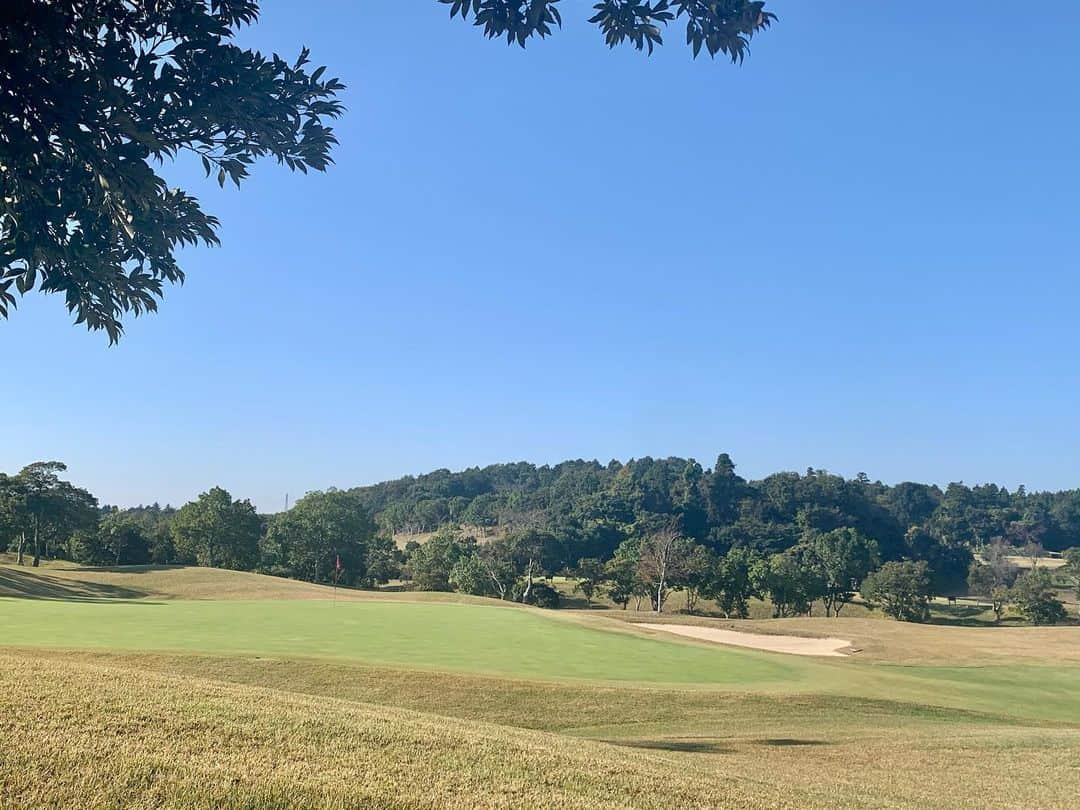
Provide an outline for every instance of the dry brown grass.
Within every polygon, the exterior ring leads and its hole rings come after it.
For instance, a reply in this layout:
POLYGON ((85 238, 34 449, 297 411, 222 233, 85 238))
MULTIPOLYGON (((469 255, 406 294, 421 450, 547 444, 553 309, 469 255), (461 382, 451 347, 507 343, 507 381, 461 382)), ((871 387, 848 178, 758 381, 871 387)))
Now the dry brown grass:
POLYGON ((0 676, 8 688, 0 692, 0 779, 5 807, 173 807, 256 808, 289 807, 351 808, 518 807, 541 805, 575 808, 618 807, 838 807, 829 799, 741 777, 721 775, 698 763, 680 763, 664 755, 464 720, 453 721, 409 711, 107 666, 5 655, 0 656, 0 676))
POLYGON ((0 596, 65 599, 241 600, 292 599, 412 601, 487 603, 488 600, 451 593, 364 591, 328 586, 246 572, 191 566, 156 566, 86 567, 64 562, 55 562, 37 569, 0 563, 0 596))
POLYGON ((26 651, 0 654, 0 676, 9 687, 0 697, 0 778, 7 807, 505 807, 971 807, 1072 807, 1080 774, 1080 729, 894 702, 823 696, 771 696, 544 684, 309 662, 185 656, 65 655, 26 651), (560 733, 520 730, 522 724, 560 733))

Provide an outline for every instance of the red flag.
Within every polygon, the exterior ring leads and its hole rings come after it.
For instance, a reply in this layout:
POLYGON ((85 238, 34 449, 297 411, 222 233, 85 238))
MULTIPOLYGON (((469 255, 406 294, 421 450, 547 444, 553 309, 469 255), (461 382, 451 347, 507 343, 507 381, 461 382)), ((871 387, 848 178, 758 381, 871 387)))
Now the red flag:
POLYGON ((342 568, 341 560, 339 555, 336 556, 336 560, 335 569, 339 572, 342 568))

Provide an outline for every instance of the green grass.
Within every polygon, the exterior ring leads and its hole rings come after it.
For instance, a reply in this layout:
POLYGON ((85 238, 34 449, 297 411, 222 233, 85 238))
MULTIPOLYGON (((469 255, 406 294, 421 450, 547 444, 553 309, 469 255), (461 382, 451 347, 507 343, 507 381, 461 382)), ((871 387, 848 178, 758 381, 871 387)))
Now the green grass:
POLYGON ((537 678, 561 678, 648 683, 730 685, 798 681, 811 666, 808 661, 599 630, 582 624, 551 618, 538 611, 509 607, 452 604, 300 601, 199 601, 90 603, 0 599, 0 636, 7 645, 120 650, 177 650, 212 653, 331 657, 371 663, 537 678))
POLYGON ((8 646, 140 652, 169 651, 281 659, 322 658, 387 667, 442 671, 535 680, 566 680, 750 692, 838 695, 862 699, 895 698, 906 702, 1036 720, 1080 721, 1080 666, 1002 664, 979 667, 865 665, 854 659, 824 660, 765 653, 645 635, 641 630, 587 615, 568 620, 557 614, 511 606, 390 602, 328 602, 323 600, 205 601, 124 601, 92 602, 0 599, 0 636, 8 646))

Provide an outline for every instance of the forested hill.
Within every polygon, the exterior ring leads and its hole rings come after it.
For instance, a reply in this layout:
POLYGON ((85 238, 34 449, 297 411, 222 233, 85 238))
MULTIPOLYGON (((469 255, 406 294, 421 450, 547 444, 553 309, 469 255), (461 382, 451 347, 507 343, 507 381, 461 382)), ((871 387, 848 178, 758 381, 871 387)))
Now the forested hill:
POLYGON ((626 462, 568 461, 549 467, 524 462, 501 464, 455 472, 441 470, 354 489, 383 527, 396 532, 426 532, 448 524, 512 529, 546 528, 585 555, 606 556, 637 527, 677 519, 684 534, 719 551, 742 545, 765 551, 782 551, 809 533, 849 526, 877 540, 885 558, 912 557, 931 560, 951 549, 977 547, 1001 537, 1014 546, 1038 541, 1049 551, 1080 545, 1080 491, 1027 493, 1022 486, 1013 492, 993 484, 940 486, 908 482, 889 486, 861 474, 852 479, 809 468, 806 473, 778 472, 756 481, 741 478, 728 454, 721 454, 710 470, 692 459, 647 457, 626 462))

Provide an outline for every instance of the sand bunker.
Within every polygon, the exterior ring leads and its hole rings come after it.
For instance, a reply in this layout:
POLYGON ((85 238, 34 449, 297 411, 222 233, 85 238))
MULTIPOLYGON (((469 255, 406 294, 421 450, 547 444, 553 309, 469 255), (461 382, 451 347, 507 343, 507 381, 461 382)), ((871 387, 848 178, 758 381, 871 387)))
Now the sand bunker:
POLYGON ((638 627, 655 629, 701 640, 768 651, 810 656, 844 656, 852 644, 849 640, 834 638, 810 638, 790 636, 757 634, 709 627, 686 625, 643 623, 638 627))

